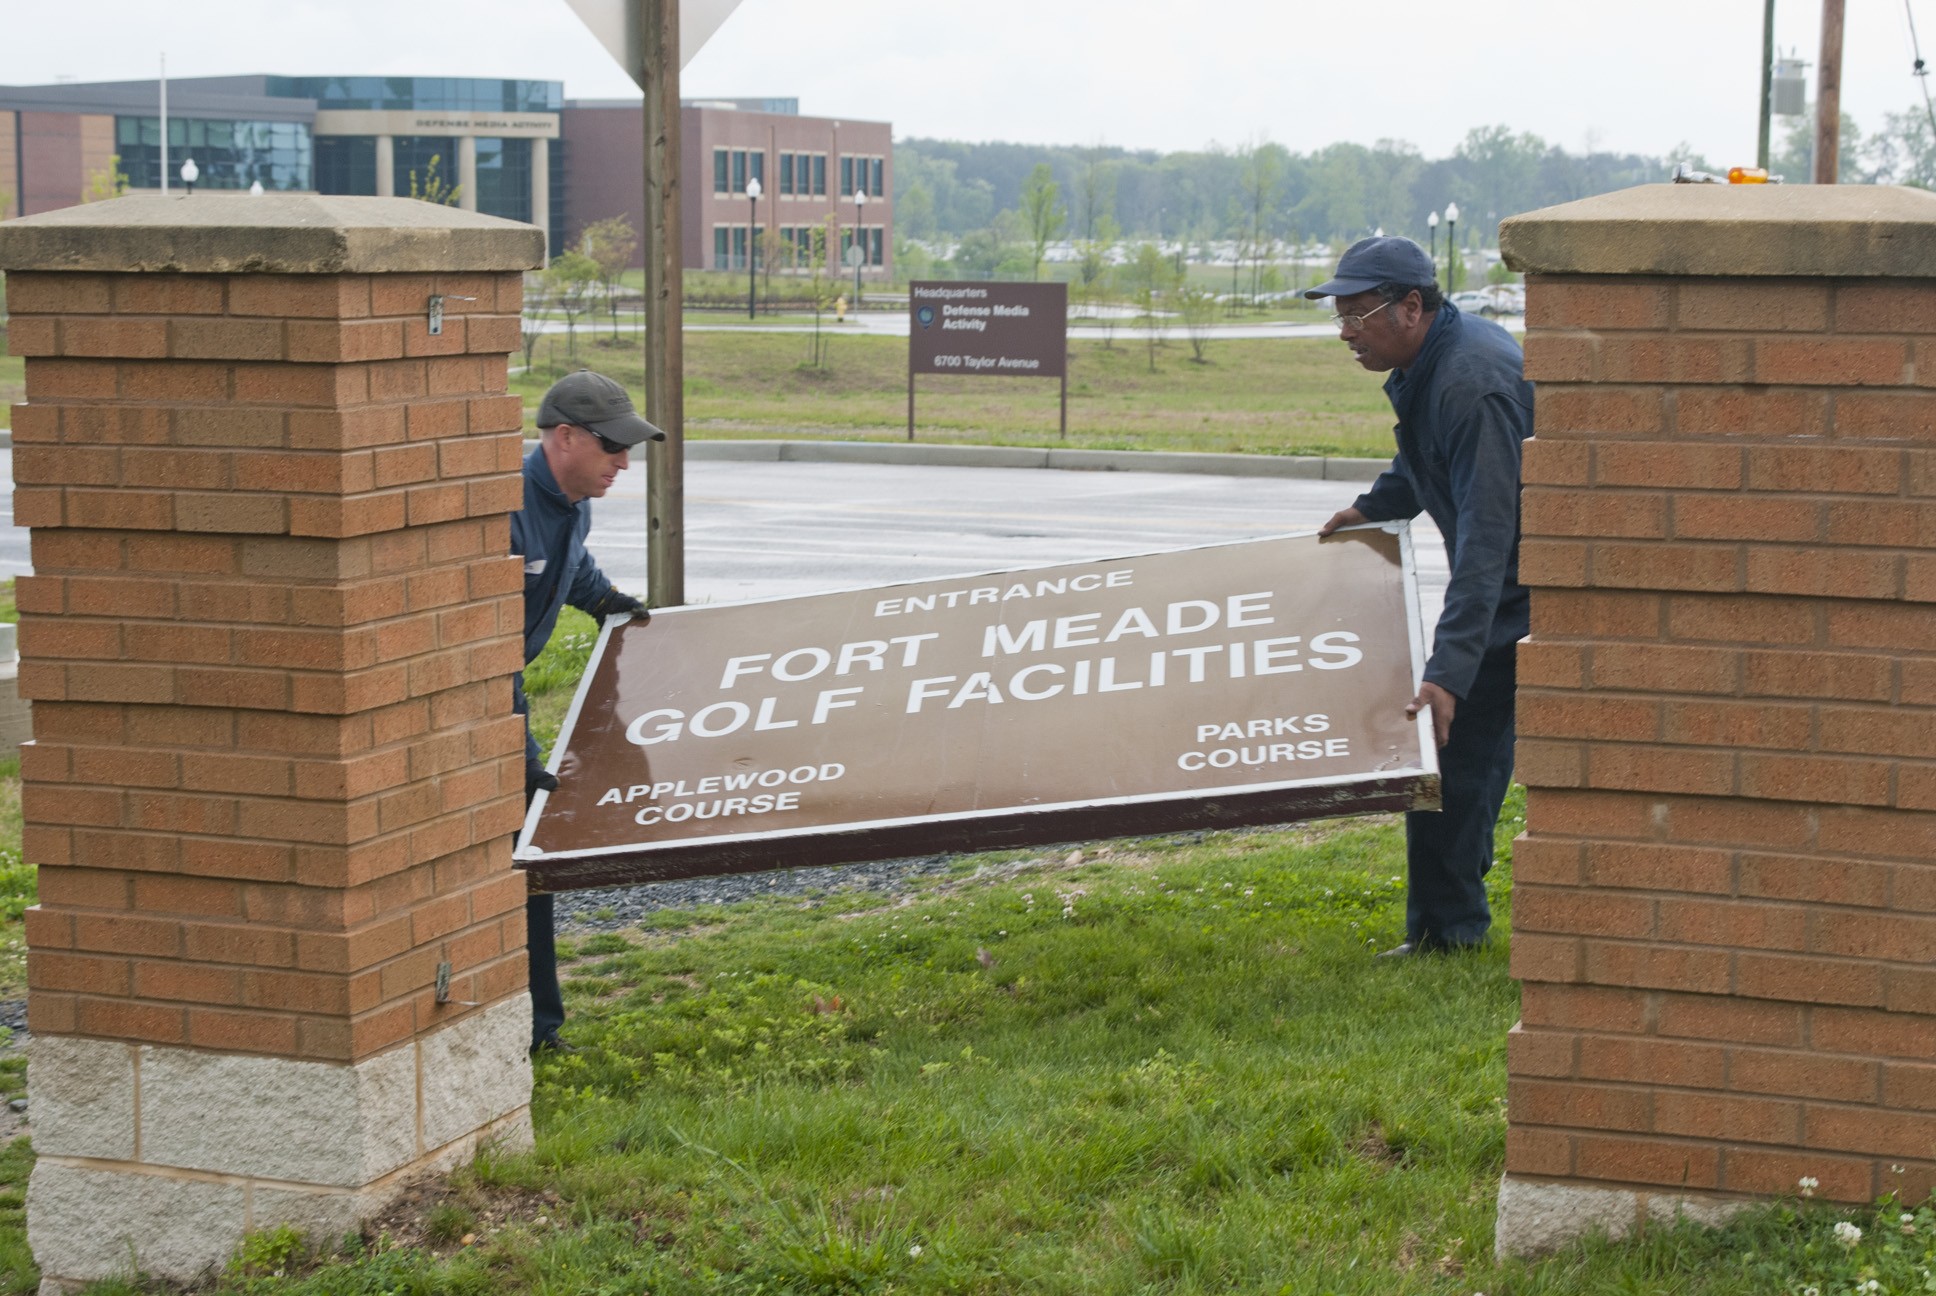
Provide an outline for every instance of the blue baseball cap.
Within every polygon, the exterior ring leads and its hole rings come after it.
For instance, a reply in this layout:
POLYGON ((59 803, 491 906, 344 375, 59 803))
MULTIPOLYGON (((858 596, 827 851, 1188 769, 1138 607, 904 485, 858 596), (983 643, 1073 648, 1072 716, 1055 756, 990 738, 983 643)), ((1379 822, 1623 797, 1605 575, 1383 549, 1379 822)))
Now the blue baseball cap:
POLYGON ((1371 290, 1386 282, 1408 288, 1436 283, 1436 267, 1425 249, 1410 239, 1399 236, 1377 236, 1363 239, 1353 244, 1341 257, 1335 276, 1325 283, 1304 292, 1306 298, 1344 297, 1371 290))

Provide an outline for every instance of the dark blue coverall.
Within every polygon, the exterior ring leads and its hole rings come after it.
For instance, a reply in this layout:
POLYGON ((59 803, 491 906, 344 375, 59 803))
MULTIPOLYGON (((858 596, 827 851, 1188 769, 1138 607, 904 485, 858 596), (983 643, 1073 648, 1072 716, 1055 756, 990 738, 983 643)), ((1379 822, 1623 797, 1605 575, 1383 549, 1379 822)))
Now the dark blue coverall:
POLYGON ((1483 880, 1493 864, 1493 833, 1510 780, 1514 754, 1515 644, 1529 631, 1528 592, 1517 580, 1521 443, 1533 433, 1533 387, 1524 379, 1522 349, 1505 329, 1443 304, 1410 368, 1392 371, 1384 386, 1397 418, 1397 453, 1389 467, 1354 504, 1369 521, 1408 519, 1426 511, 1444 536, 1451 577, 1424 676, 1459 699, 1448 743, 1440 752, 1443 809, 1407 814, 1408 888, 1406 940, 1422 947, 1465 946, 1484 941, 1491 922, 1483 880))
MULTIPOLYGON (((613 588, 589 554, 584 543, 591 525, 590 501, 571 503, 559 488, 539 444, 526 455, 523 468, 524 500, 522 511, 511 516, 511 551, 524 559, 524 661, 527 666, 545 649, 565 603, 595 616, 613 588)), ((554 1038, 565 1017, 556 965, 553 896, 541 893, 527 898, 527 941, 533 1017, 533 1045, 554 1038)), ((533 770, 542 770, 542 756, 528 725, 529 707, 521 672, 514 680, 514 711, 527 717, 526 736, 527 787, 533 770)))

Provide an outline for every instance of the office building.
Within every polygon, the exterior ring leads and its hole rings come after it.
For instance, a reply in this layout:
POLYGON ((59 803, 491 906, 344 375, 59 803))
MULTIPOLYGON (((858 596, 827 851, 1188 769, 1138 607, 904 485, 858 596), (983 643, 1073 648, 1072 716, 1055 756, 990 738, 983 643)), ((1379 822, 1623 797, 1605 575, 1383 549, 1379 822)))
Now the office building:
MULTIPOLYGON (((564 100, 562 82, 450 77, 303 77, 253 75, 170 79, 168 83, 168 187, 179 188, 178 167, 193 157, 201 190, 245 190, 257 182, 266 190, 406 196, 455 187, 459 206, 546 228, 553 256, 581 236, 586 225, 622 213, 643 229, 643 117, 640 101, 564 100)), ((864 265, 880 275, 892 270, 891 125, 802 117, 795 99, 690 101, 682 111, 684 264, 689 268, 744 269, 756 242, 746 190, 749 178, 761 181, 758 221, 783 250, 800 249, 831 222, 830 261, 838 268, 857 235, 864 265)), ((0 197, 9 216, 67 207, 114 191, 116 163, 129 191, 159 190, 163 163, 159 83, 134 81, 0 88, 0 197)))

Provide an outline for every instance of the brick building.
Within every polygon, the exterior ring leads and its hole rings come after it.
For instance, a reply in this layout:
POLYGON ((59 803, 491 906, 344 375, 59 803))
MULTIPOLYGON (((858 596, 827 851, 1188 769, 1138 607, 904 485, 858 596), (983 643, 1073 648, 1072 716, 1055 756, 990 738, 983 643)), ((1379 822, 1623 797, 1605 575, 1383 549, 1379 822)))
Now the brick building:
MULTIPOLYGON (((170 79, 165 149, 157 81, 0 87, 0 196, 8 216, 31 215, 79 204, 118 167, 133 193, 177 186, 180 163, 193 157, 203 189, 314 192, 327 195, 408 196, 431 177, 458 186, 458 207, 543 227, 551 255, 559 253, 591 223, 622 213, 643 228, 643 113, 638 100, 565 101, 560 81, 445 77, 301 77, 251 75, 170 79)), ((793 248, 832 218, 840 240, 830 259, 839 264, 858 227, 865 264, 883 275, 892 267, 891 125, 800 116, 796 99, 691 100, 683 113, 685 266, 743 270, 752 238, 747 180, 760 179, 759 222, 793 248)))
MULTIPOLYGON (((870 273, 886 276, 892 268, 892 129, 889 123, 799 116, 795 100, 696 100, 684 104, 681 147, 685 186, 682 207, 683 264, 689 268, 746 270, 755 229, 775 232, 787 256, 804 259, 815 231, 832 222, 837 245, 830 249, 830 262, 841 266, 859 228, 863 263, 870 273), (757 204, 748 197, 749 180, 760 182, 757 204)), ((636 228, 642 224, 643 186, 640 165, 593 169, 578 161, 587 157, 638 159, 643 156, 643 116, 638 102, 623 100, 576 100, 565 103, 561 137, 574 162, 571 232, 617 213, 629 214, 636 228)))

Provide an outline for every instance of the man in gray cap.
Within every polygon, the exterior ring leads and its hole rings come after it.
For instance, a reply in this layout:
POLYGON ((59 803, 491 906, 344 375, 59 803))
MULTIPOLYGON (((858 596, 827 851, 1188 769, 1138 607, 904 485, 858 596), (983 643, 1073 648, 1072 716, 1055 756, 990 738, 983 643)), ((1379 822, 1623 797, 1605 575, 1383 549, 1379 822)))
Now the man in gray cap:
POLYGON ((1533 388, 1524 378, 1521 347, 1495 323, 1463 315, 1440 295, 1432 258, 1408 238, 1374 236, 1347 249, 1333 278, 1304 295, 1334 298, 1341 337, 1367 371, 1389 373, 1384 386, 1396 415, 1397 455, 1369 490, 1323 525, 1321 537, 1344 527, 1429 514, 1444 536, 1451 576, 1420 690, 1405 706, 1408 717, 1430 707, 1440 751, 1442 810, 1407 815, 1408 883, 1406 939, 1385 956, 1474 947, 1484 942, 1491 922, 1483 879, 1492 866, 1495 825, 1512 775, 1516 642, 1528 632, 1528 593, 1517 581, 1521 442, 1533 433, 1533 388))
MULTIPOLYGON (((511 552, 524 560, 524 661, 527 666, 545 649, 565 603, 597 618, 626 613, 643 619, 648 613, 643 602, 614 588, 587 552, 585 542, 591 523, 590 499, 604 496, 629 462, 630 451, 645 440, 665 440, 665 434, 639 416, 621 384, 591 371, 578 371, 558 381, 544 395, 537 418, 541 442, 524 457, 524 508, 511 519, 511 552)), ((529 982, 533 1008, 533 1050, 568 1050, 557 1034, 565 1018, 556 965, 553 896, 541 893, 527 898, 529 982)), ((528 706, 521 673, 514 680, 514 709, 526 718, 526 804, 541 790, 557 790, 558 778, 547 771, 528 724, 528 706)))

